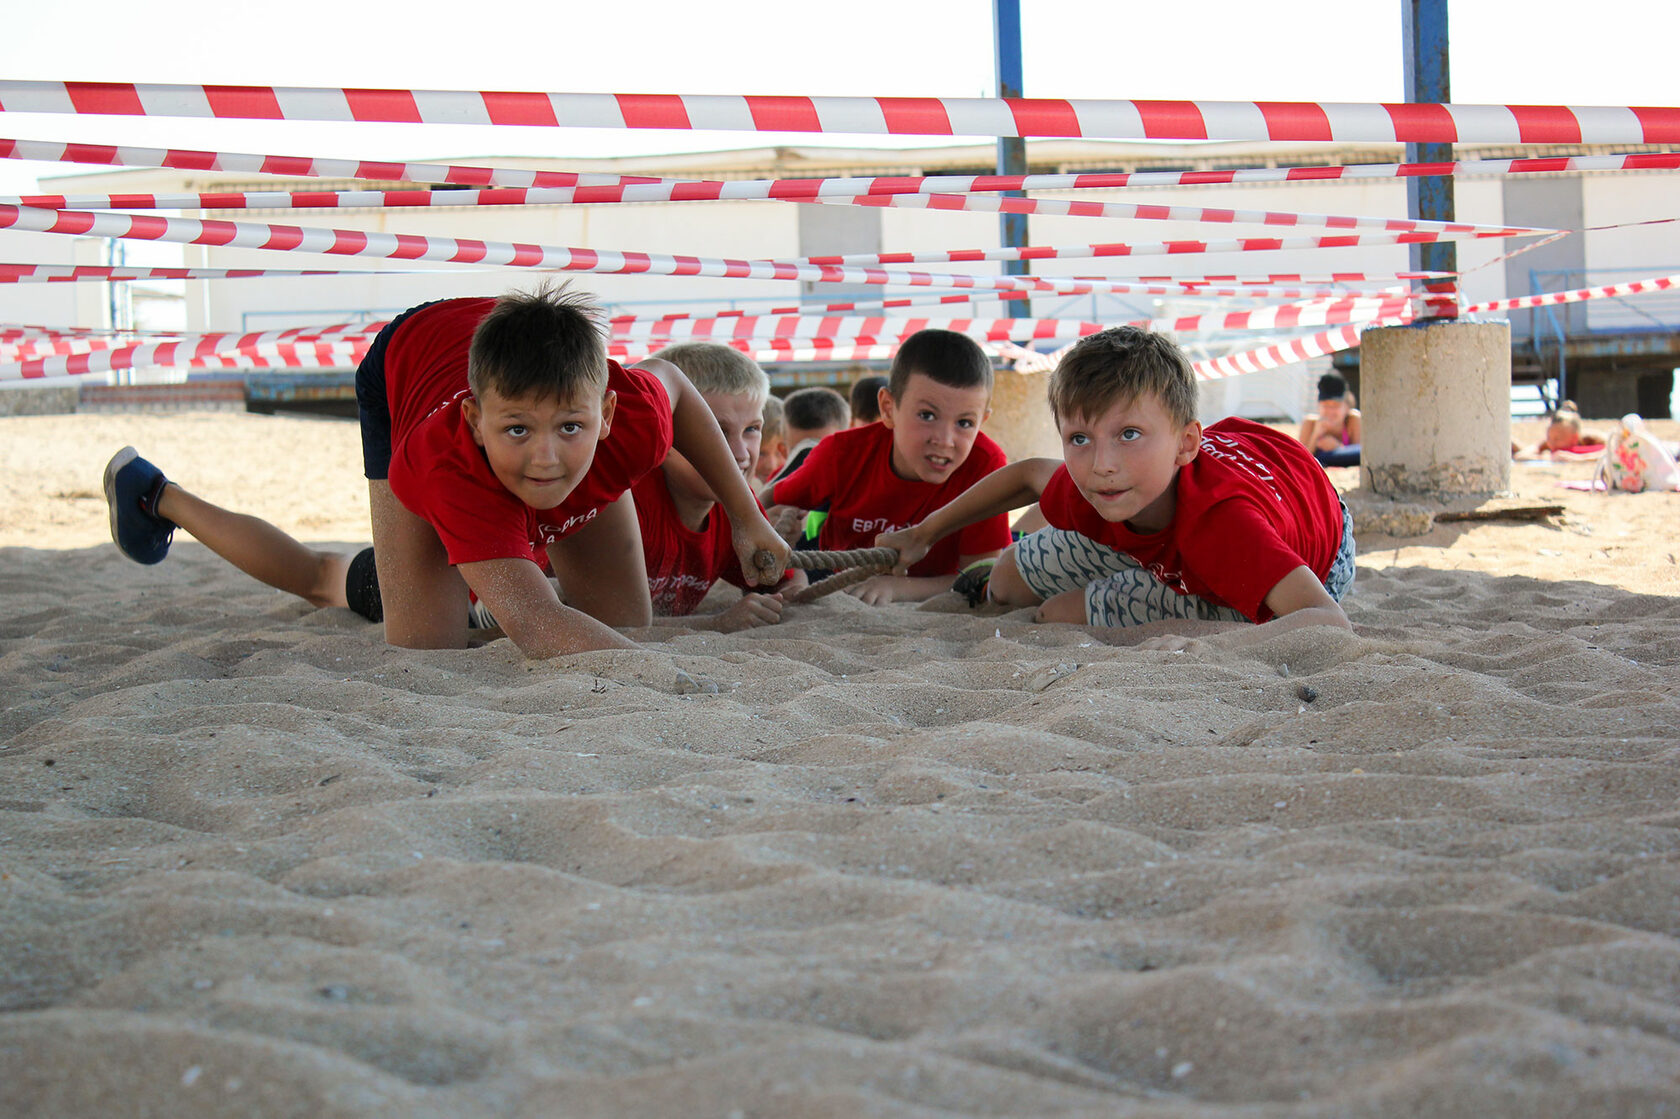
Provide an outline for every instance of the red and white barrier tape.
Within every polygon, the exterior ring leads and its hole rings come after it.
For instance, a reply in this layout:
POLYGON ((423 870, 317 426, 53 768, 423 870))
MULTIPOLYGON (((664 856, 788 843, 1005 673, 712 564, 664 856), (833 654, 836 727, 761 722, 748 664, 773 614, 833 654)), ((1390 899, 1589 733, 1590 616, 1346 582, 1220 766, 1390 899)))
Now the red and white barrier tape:
POLYGON ((1279 367, 1359 346, 1361 331, 1376 326, 1398 325, 1413 320, 1408 313, 1390 318, 1350 324, 1307 337, 1269 345, 1226 356, 1193 363, 1192 368, 1198 378, 1205 380, 1220 379, 1279 367))
MULTIPOLYGON (((1168 277, 1147 277, 1151 282, 1077 277, 1073 279, 1102 279, 1110 293, 1180 296, 1186 298, 1246 298, 1317 299, 1368 296, 1379 297, 1396 282, 1412 278, 1406 274, 1376 277, 1350 273, 1355 279, 1384 283, 1386 288, 1264 286, 1265 281, 1234 279, 1235 283, 1254 286, 1211 287, 1200 278, 1175 281, 1168 277)), ((774 307, 764 310, 726 309, 704 312, 671 312, 650 320, 631 314, 613 316, 608 323, 640 321, 679 321, 703 318, 738 318, 753 314, 780 315, 875 312, 915 306, 962 304, 987 300, 1012 301, 1031 298, 1034 292, 1007 292, 961 293, 774 307)), ((1308 277, 1309 281, 1330 284, 1343 283, 1336 278, 1316 279, 1308 277)), ((1061 293, 1042 293, 1048 298, 1062 298, 1061 293)))
MULTIPOLYGON (((1680 151, 1353 165, 1056 174, 837 177, 722 181, 0 139, 0 158, 127 167, 152 167, 478 187, 590 187, 580 201, 615 201, 616 193, 644 188, 671 188, 671 201, 775 199, 793 201, 862 196, 1357 180, 1415 177, 1680 169, 1680 151)), ((629 200, 656 200, 622 193, 629 200)))
POLYGON ((0 362, 14 362, 58 355, 78 354, 110 349, 135 343, 133 339, 82 337, 41 337, 15 341, 0 341, 0 362))
POLYGON ((186 343, 213 349, 229 344, 241 345, 371 338, 385 325, 384 321, 289 328, 262 332, 233 333, 223 332, 190 334, 174 331, 147 331, 71 328, 60 331, 48 328, 31 328, 0 331, 0 351, 33 349, 41 355, 78 353, 141 344, 141 337, 160 342, 186 343))
POLYGON ((857 313, 881 311, 918 306, 972 303, 982 300, 1012 301, 1029 298, 1031 293, 1024 291, 1010 292, 960 293, 862 300, 834 303, 774 307, 760 311, 744 309, 722 309, 704 312, 672 312, 652 317, 624 314, 612 316, 607 320, 610 325, 639 322, 674 322, 709 318, 727 319, 758 315, 783 315, 857 313))
POLYGON ((89 346, 89 350, 25 358, 0 366, 0 380, 108 372, 120 369, 183 365, 195 357, 232 353, 261 354, 278 352, 281 347, 307 348, 327 352, 365 350, 386 322, 376 322, 291 328, 267 332, 186 334, 145 344, 122 340, 112 344, 89 346))
MULTIPOLYGON (((649 254, 388 233, 104 212, 41 210, 0 205, 0 227, 83 236, 93 236, 408 260, 428 260, 555 270, 628 274, 703 276, 772 280, 941 287, 986 290, 1061 290, 1050 282, 1021 277, 956 275, 658 254, 649 254)), ((1076 291, 1090 291, 1092 285, 1078 285, 1076 291)))
MULTIPOLYGON (((1107 243, 1072 246, 1037 246, 851 254, 800 258, 797 263, 842 266, 886 266, 912 264, 1061 259, 1078 259, 1329 248, 1417 243, 1471 240, 1527 234, 1487 233, 1430 233, 1419 231, 1399 234, 1342 234, 1319 237, 1278 238, 1236 238, 1221 240, 1185 240, 1126 243, 1107 243)), ((1034 277, 1050 282, 1054 277, 1034 277)))
POLYGON ((261 357, 283 362, 291 367, 357 365, 373 340, 369 338, 333 342, 230 342, 217 347, 188 341, 128 345, 92 353, 65 355, 0 364, 0 381, 104 373, 124 370, 160 367, 188 367, 202 359, 238 356, 261 357))
POLYGON ((8 138, 0 138, 0 158, 107 166, 159 168, 387 182, 416 182, 488 187, 554 187, 662 182, 660 178, 513 169, 415 162, 370 161, 318 157, 219 152, 195 149, 171 149, 8 138))
POLYGON ((668 320, 619 321, 612 324, 612 338, 621 341, 720 341, 732 339, 816 338, 889 337, 902 338, 925 329, 940 329, 964 334, 979 341, 1003 341, 1011 339, 1057 340, 1081 337, 1102 330, 1101 324, 1067 319, 892 318, 871 316, 832 316, 794 315, 668 320))
POLYGON ((1419 230, 1489 236, 1521 236, 1557 231, 1519 227, 1478 225, 1470 223, 1220 208, 1031 198, 1019 199, 985 195, 925 194, 926 193, 813 199, 819 203, 936 210, 1017 213, 1044 216, 1082 216, 1138 220, 1154 220, 1204 224, 1251 224, 1300 228, 1367 229, 1401 232, 1419 230))
MULTIPOLYGON (((1075 294, 1109 290, 1107 281, 1075 281, 1027 276, 950 274, 849 266, 815 265, 799 261, 759 261, 548 246, 376 232, 104 212, 50 210, 0 205, 0 227, 81 236, 95 236, 405 260, 422 260, 616 274, 672 275, 987 290, 1026 290, 1075 294)), ((1172 242, 1130 247, 1131 254, 1246 251, 1419 243, 1455 236, 1419 232, 1292 239, 1242 239, 1230 242, 1172 242)))
MULTIPOLYGON (((244 269, 188 267, 159 267, 151 268, 81 265, 70 266, 25 264, 0 264, 0 283, 47 283, 97 281, 120 282, 158 280, 200 280, 262 277, 266 278, 341 275, 386 276, 397 273, 393 271, 244 269)), ((416 269, 406 274, 420 274, 416 269)))
POLYGON ((0 110, 16 112, 272 120, 910 135, 1224 140, 1563 144, 1604 143, 1664 144, 1680 141, 1680 109, 1667 107, 1602 107, 1365 103, 691 95, 374 89, 0 80, 0 110))
MULTIPOLYGON (((536 188, 279 191, 235 191, 151 194, 38 195, 0 198, 0 204, 56 209, 99 210, 250 210, 316 208, 425 208, 491 206, 568 205, 586 202, 671 202, 676 183, 613 190, 614 197, 587 198, 591 188, 536 188)), ((1519 236, 1557 233, 1550 229, 1457 222, 1120 202, 1090 202, 948 194, 879 195, 804 200, 814 202, 957 211, 1001 212, 1208 224, 1248 224, 1297 228, 1364 229, 1392 232, 1426 231, 1481 236, 1519 236)))
POLYGON ((1411 298, 1408 294, 1380 300, 1343 300, 1302 304, 1297 303, 1248 311, 1229 312, 1171 318, 1158 318, 1132 324, 1149 331, 1188 334, 1291 329, 1302 327, 1343 323, 1358 323, 1410 313, 1411 298))
POLYGON ((365 347, 346 352, 318 355, 306 351, 260 356, 242 354, 212 355, 192 359, 184 366, 189 370, 259 370, 282 369, 306 371, 322 371, 347 368, 354 369, 365 354, 365 347))
MULTIPOLYGON (((923 329, 941 329, 961 333, 982 342, 1054 341, 1079 338, 1102 330, 1104 324, 1065 319, 889 318, 885 317, 792 315, 779 317, 755 316, 682 320, 662 319, 619 321, 612 323, 612 337, 617 341, 685 341, 766 340, 788 338, 869 339, 904 338, 923 329)), ((1132 324, 1144 329, 1190 333, 1217 331, 1271 330, 1375 318, 1399 313, 1409 302, 1409 294, 1397 294, 1379 299, 1348 299, 1279 305, 1246 311, 1143 320, 1132 324)))
POLYGON ((1469 305, 1461 308, 1460 314, 1472 314, 1573 303, 1598 298, 1613 298, 1654 292, 1680 287, 1680 273, 1588 288, 1518 297, 1469 305))

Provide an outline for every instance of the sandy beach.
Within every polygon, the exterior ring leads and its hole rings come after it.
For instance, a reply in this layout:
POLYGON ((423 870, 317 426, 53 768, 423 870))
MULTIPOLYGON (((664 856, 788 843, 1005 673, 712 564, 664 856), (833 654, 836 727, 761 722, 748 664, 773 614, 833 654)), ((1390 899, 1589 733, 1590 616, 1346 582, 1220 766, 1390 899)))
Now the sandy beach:
POLYGON ((1035 625, 1029 611, 969 611, 952 597, 876 609, 839 595, 791 611, 781 626, 723 637, 664 624, 633 634, 646 648, 529 663, 505 641, 463 652, 401 652, 348 610, 317 610, 246 578, 187 538, 157 568, 132 565, 110 544, 99 474, 126 442, 204 496, 271 519, 309 540, 359 547, 369 532, 353 422, 236 414, 37 416, 0 420, 0 1116, 414 1117, 1469 1116, 1680 1116, 1680 495, 1599 495, 1561 488, 1591 465, 1516 464, 1514 497, 1564 508, 1541 521, 1457 521, 1409 539, 1362 533, 1349 634, 1303 630, 1241 652, 1173 654, 1106 645, 1083 628, 1035 625))

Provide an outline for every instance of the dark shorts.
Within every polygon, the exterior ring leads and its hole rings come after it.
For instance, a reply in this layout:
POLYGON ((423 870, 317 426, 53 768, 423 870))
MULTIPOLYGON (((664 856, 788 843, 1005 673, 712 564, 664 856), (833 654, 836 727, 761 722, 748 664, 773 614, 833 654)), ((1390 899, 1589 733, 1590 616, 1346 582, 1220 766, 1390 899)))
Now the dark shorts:
POLYGON ((435 301, 429 301, 401 313, 379 332, 357 369, 355 383, 364 460, 364 476, 371 480, 387 480, 393 451, 391 423, 385 372, 385 354, 391 338, 400 325, 411 315, 435 301))

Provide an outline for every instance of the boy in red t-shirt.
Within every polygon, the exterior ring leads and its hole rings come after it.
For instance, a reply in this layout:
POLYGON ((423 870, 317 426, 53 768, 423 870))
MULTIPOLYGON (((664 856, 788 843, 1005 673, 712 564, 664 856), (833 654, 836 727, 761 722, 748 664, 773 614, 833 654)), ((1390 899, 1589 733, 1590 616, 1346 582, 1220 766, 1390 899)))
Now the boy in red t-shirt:
POLYGON ((1325 473, 1298 441, 1260 425, 1233 417, 1204 428, 1196 419, 1196 382, 1188 360, 1169 338, 1120 326, 1085 338, 1064 357, 1051 379, 1050 394, 1066 460, 1031 459, 1006 466, 912 528, 883 535, 878 543, 900 549, 902 562, 912 562, 944 535, 989 516, 1038 501, 1050 527, 1020 539, 996 564, 986 591, 992 601, 1010 605, 1041 604, 1038 620, 1116 627, 1158 622, 1173 635, 1146 640, 1145 648, 1194 648, 1191 631, 1222 645, 1244 644, 1286 630, 1321 624, 1351 628, 1339 603, 1355 574, 1352 522, 1325 473))
MULTIPOLYGON (((820 442, 797 470, 774 483, 769 504, 828 510, 818 536, 818 547, 826 551, 873 547, 878 533, 913 525, 1005 463, 1005 454, 980 428, 990 413, 991 363, 977 344, 963 334, 937 329, 920 331, 905 340, 894 358, 887 387, 879 391, 880 422, 832 434, 820 442)), ((847 590, 869 603, 924 600, 950 588, 958 571, 971 563, 996 556, 1011 541, 1007 518, 1001 512, 970 522, 950 539, 932 543, 904 573, 875 576, 847 590)))
POLYGON ((357 371, 357 391, 375 548, 346 565, 302 547, 277 552, 278 571, 252 557, 285 535, 262 522, 197 501, 126 447, 107 466, 105 484, 114 537, 126 555, 149 564, 163 559, 177 521, 245 571, 323 604, 336 604, 339 592, 370 618, 382 609, 388 643, 407 647, 446 648, 467 645, 469 589, 528 657, 634 645, 609 627, 648 625, 651 605, 631 486, 678 447, 734 517, 731 544, 749 582, 779 579, 789 549, 763 517, 712 414, 680 369, 662 360, 627 370, 606 359, 597 308, 589 298, 546 286, 535 293, 434 302, 407 311, 382 329, 357 371), (558 578, 559 594, 539 566, 540 547, 558 578), (762 557, 776 570, 754 568, 762 557))
MULTIPOLYGON (((107 471, 106 488, 111 505, 113 536, 126 554, 140 562, 159 563, 167 553, 172 529, 179 527, 251 576, 321 607, 346 607, 378 623, 383 611, 374 548, 366 548, 353 557, 307 546, 265 520, 208 503, 171 481, 130 447, 118 452, 107 471), (142 492, 122 499, 117 479, 142 492)), ((648 572, 647 585, 655 614, 688 616, 720 577, 748 590, 735 549, 733 525, 692 463, 675 451, 631 487, 648 572)), ((723 345, 689 342, 660 351, 654 358, 681 369, 716 420, 733 461, 747 478, 757 459, 762 403, 768 396, 768 378, 750 358, 723 345)), ((749 593, 726 611, 694 620, 694 627, 728 631, 778 622, 783 605, 782 592, 806 586, 805 573, 793 570, 769 593, 749 593)), ((485 607, 469 614, 475 628, 498 624, 485 607)), ((619 405, 617 418, 623 431, 629 405, 619 405)))
POLYGON ((469 587, 523 652, 536 657, 633 644, 610 627, 648 625, 652 612, 631 486, 676 447, 689 459, 732 516, 734 549, 750 583, 779 580, 788 551, 760 511, 701 396, 676 367, 656 359, 627 370, 607 359, 593 301, 548 288, 493 300, 448 300, 416 308, 391 323, 374 342, 357 375, 376 558, 388 642, 409 647, 464 647, 469 587), (536 560, 536 548, 544 550, 564 596, 563 603, 536 560), (759 552, 768 552, 775 570, 759 572, 752 565, 759 552))
MULTIPOLYGON (((711 489, 685 455, 673 450, 659 468, 643 476, 632 488, 647 567, 647 579, 655 615, 690 617, 690 627, 729 632, 778 622, 784 605, 783 593, 807 585, 803 571, 790 571, 779 586, 756 593, 746 584, 732 545, 732 523, 711 489), (743 589, 743 597, 719 614, 691 616, 714 583, 721 578, 743 589)), ((691 342, 666 347, 653 356, 681 369, 714 415, 743 479, 751 479, 758 462, 769 382, 763 370, 746 354, 717 343, 691 342)))

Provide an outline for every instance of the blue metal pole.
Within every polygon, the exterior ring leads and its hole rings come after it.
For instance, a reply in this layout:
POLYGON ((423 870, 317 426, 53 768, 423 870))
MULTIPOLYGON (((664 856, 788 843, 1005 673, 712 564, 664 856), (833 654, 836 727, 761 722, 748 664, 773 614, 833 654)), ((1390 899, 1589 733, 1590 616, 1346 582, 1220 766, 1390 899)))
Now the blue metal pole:
MULTIPOLYGON (((1020 20, 1020 0, 993 0, 995 63, 999 98, 1018 98, 1023 96, 1020 20)), ((997 173, 1001 175, 1023 175, 1028 173, 1025 140, 1016 136, 998 139, 997 173)), ((1004 247, 1025 247, 1028 243, 1028 224, 1026 214, 1001 214, 1000 218, 1001 240, 1004 247)), ((1004 273, 1012 275, 1029 274, 1029 261, 1004 261, 1004 273)), ((1010 317, 1030 317, 1031 312, 1028 300, 1011 301, 1010 317)), ((1024 192, 1014 191, 1005 194, 1011 197, 1025 197, 1024 192)))
MULTIPOLYGON (((1412 103, 1444 103, 1451 102, 1448 0, 1401 0, 1404 61, 1405 100, 1412 103)), ((1449 176, 1407 177, 1408 212, 1413 219, 1454 221, 1453 179, 1449 176)), ((1411 245, 1410 260, 1414 270, 1457 272, 1456 247, 1451 241, 1411 245)), ((1409 162, 1450 162, 1453 158, 1453 146, 1448 143, 1407 143, 1404 157, 1409 162)), ((1424 284, 1429 291, 1455 291, 1457 281, 1432 281, 1424 284)), ((1431 317, 1443 317, 1439 308, 1431 313, 1431 317)))

